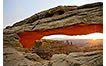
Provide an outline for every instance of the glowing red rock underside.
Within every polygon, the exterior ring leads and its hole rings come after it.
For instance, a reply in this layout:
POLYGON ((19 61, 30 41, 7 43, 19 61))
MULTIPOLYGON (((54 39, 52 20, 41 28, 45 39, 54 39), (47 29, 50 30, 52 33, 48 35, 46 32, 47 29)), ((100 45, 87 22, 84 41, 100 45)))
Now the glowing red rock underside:
POLYGON ((46 31, 40 30, 35 31, 31 32, 27 32, 19 33, 18 34, 20 38, 19 40, 23 46, 24 48, 29 49, 33 44, 36 40, 40 40, 43 36, 53 35, 56 34, 54 35, 58 34, 71 35, 83 35, 91 33, 100 32, 98 33, 103 33, 103 25, 102 24, 96 25, 92 24, 94 25, 82 24, 78 24, 76 25, 65 27, 59 28, 47 30, 46 31))

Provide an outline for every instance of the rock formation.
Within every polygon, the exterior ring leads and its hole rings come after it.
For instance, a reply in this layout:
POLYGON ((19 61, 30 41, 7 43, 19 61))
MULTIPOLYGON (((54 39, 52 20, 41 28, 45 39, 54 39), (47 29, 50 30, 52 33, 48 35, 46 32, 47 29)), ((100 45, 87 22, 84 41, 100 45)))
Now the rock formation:
MULTIPOLYGON (((4 56, 4 65, 7 66, 12 63, 17 63, 15 61, 13 62, 13 61, 14 57, 14 56, 19 57, 17 56, 16 55, 16 51, 17 52, 26 51, 24 50, 19 51, 22 48, 18 48, 20 44, 21 43, 24 48, 29 49, 31 48, 35 41, 40 39, 44 36, 46 35, 57 34, 75 35, 77 35, 86 34, 98 32, 103 33, 103 4, 102 2, 98 2, 96 3, 88 4, 80 6, 58 6, 54 8, 52 8, 48 10, 40 12, 31 16, 32 17, 26 18, 26 19, 16 23, 11 26, 6 26, 8 27, 4 28, 3 32, 4 56), (10 59, 10 61, 6 61, 9 59, 8 55, 9 54, 13 54, 13 55, 9 55, 11 57, 13 56, 13 59, 10 59), (6 51, 10 51, 12 50, 7 48, 13 48, 13 49, 15 52, 9 53, 6 51), (19 42, 16 41, 18 40, 19 42), (7 49, 9 50, 4 50, 7 49), (64 32, 65 31, 67 32, 64 32)), ((68 61, 64 61, 63 64, 59 63, 64 60, 64 59, 52 61, 43 61, 38 63, 38 66, 50 66, 50 65, 54 66, 58 66, 62 65, 66 66, 75 66, 75 64, 85 66, 101 66, 102 64, 102 49, 101 51, 98 55, 98 51, 95 51, 95 53, 93 54, 89 52, 88 53, 91 59, 87 60, 89 58, 82 53, 80 54, 80 52, 73 54, 75 55, 79 55, 78 59, 80 60, 74 60, 78 57, 74 58, 76 57, 71 58, 74 59, 67 62, 68 61), (81 60, 80 57, 81 56, 82 59, 82 56, 86 61, 83 65, 83 59, 81 60), (59 61, 57 62, 55 64, 55 61, 59 61), (94 65, 94 62, 98 62, 96 63, 94 65), (81 61, 81 63, 81 64, 78 63, 81 61), (96 56, 95 54, 96 53, 96 56)), ((21 64, 21 60, 22 58, 28 60, 23 60, 22 64, 23 63, 28 64, 31 60, 29 60, 29 56, 25 56, 22 53, 22 57, 20 58, 16 58, 18 59, 17 64, 12 66, 23 66, 25 64, 19 65, 21 64)), ((36 57, 34 60, 37 58, 40 58, 35 53, 36 57)), ((33 64, 33 62, 29 63, 32 64, 33 64)), ((25 55, 27 55, 26 52, 25 55)), ((66 56, 65 54, 64 56, 66 56)), ((57 59, 59 59, 58 57, 57 59)), ((9 65, 11 66, 13 65, 9 65)), ((36 64, 35 66, 37 66, 36 64)))
POLYGON ((23 48, 30 48, 34 42, 35 40, 39 40, 42 36, 52 34, 62 34, 60 33, 64 34, 63 29, 64 31, 63 27, 64 28, 68 29, 66 31, 69 29, 72 31, 70 32, 71 31, 66 32, 65 33, 67 34, 71 33, 71 35, 86 34, 94 32, 103 32, 103 26, 102 28, 103 20, 103 13, 102 15, 103 7, 103 3, 100 2, 96 3, 90 4, 79 6, 59 6, 54 8, 48 9, 50 10, 43 11, 28 18, 19 22, 15 23, 13 26, 9 26, 4 29, 3 34, 4 32, 4 44, 7 44, 9 40, 9 44, 13 44, 14 46, 14 43, 18 43, 14 40, 19 39, 19 36, 20 36, 20 42, 26 47, 23 48), (24 34, 21 33, 25 33, 24 35, 25 35, 28 36, 28 39, 24 39, 27 37, 21 36, 19 35, 23 34, 22 35, 24 34), (30 44, 27 45, 29 46, 26 46, 23 44, 28 43, 24 40, 27 40, 30 44), (35 38, 33 35, 31 38, 31 34, 33 34, 37 37, 35 38), (79 26, 78 24, 84 24, 83 26, 79 26), (9 39, 5 39, 9 37, 13 37, 9 39), (60 30, 59 32, 58 30, 58 28, 60 28, 59 31, 60 30), (78 31, 82 31, 80 32, 78 34, 78 31), (90 25, 88 24, 92 24, 92 26, 90 25), (55 30, 53 29, 57 29, 57 30, 55 30), (39 34, 39 36, 36 35, 39 34), (90 30, 85 30, 88 29, 90 30), (56 31, 57 31, 58 31, 57 33, 56 31), (27 33, 25 32, 29 32, 27 33), (46 35, 45 33, 46 31, 46 35), (85 25, 86 24, 88 25, 85 25), (98 26, 95 26, 96 25, 98 26), (54 32, 51 32, 52 31, 54 32))

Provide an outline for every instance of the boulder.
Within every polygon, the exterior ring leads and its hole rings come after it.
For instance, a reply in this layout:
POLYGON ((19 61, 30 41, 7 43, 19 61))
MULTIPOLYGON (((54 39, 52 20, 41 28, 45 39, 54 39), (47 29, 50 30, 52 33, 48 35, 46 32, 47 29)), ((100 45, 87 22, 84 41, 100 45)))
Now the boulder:
POLYGON ((26 58, 32 61, 38 61, 38 62, 42 61, 42 57, 41 59, 37 54, 33 53, 26 53, 25 55, 25 59, 26 58))

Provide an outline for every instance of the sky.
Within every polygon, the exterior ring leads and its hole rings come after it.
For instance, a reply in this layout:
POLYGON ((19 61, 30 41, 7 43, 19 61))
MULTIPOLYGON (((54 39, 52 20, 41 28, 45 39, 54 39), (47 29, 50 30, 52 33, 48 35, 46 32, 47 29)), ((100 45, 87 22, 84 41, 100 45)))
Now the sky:
POLYGON ((61 5, 78 5, 78 6, 89 3, 99 2, 103 2, 103 0, 3 0, 3 27, 5 27, 9 25, 11 25, 30 16, 41 11, 46 10, 50 8, 51 8, 61 5))
POLYGON ((59 40, 63 40, 76 39, 103 39, 103 34, 101 33, 90 33, 92 34, 82 35, 71 36, 67 35, 54 35, 46 36, 42 37, 42 39, 46 39, 59 40))

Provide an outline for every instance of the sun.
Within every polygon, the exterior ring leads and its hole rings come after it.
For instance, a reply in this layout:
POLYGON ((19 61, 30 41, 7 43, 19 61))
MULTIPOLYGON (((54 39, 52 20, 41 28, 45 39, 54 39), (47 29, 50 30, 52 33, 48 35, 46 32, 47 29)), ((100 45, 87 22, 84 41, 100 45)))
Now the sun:
POLYGON ((96 41, 98 39, 93 39, 91 40, 96 41))

